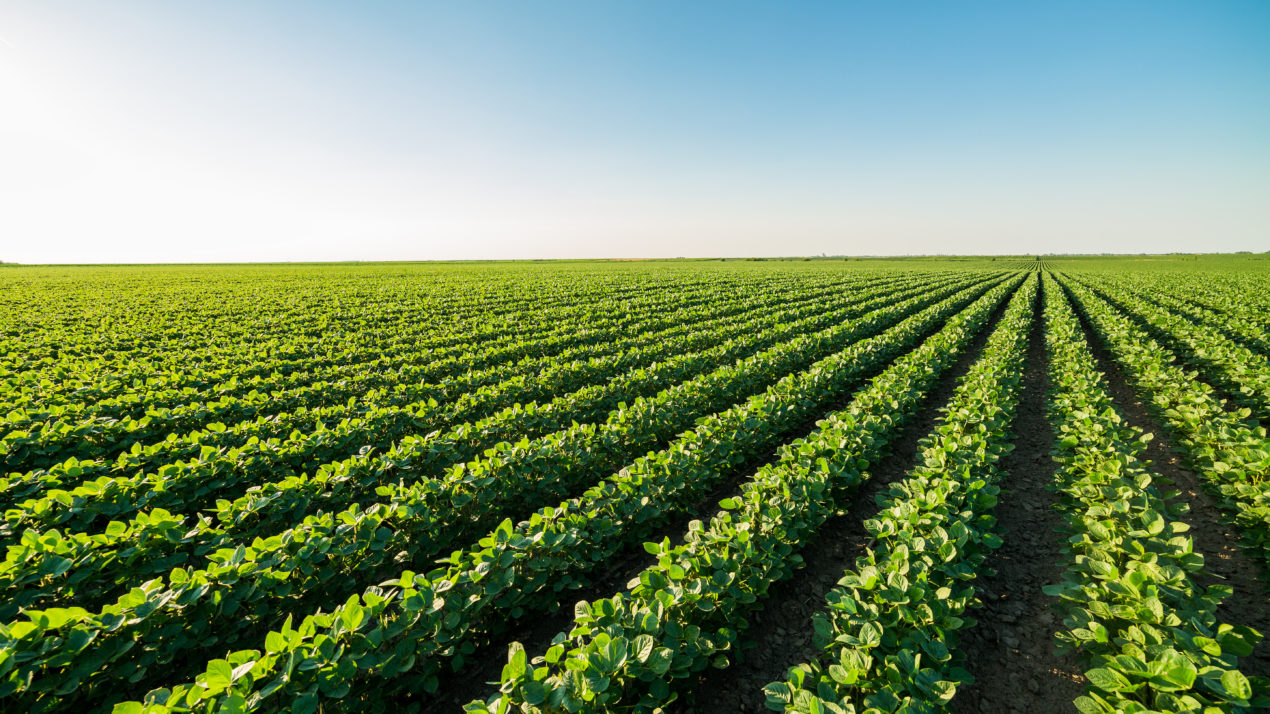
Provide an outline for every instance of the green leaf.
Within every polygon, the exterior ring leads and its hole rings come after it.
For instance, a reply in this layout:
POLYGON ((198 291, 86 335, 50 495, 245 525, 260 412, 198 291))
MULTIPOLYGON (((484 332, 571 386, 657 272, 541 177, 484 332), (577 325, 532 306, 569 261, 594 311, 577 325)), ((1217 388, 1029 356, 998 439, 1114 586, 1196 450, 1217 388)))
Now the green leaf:
POLYGON ((663 647, 659 647, 654 650, 650 658, 648 663, 653 672, 659 675, 665 674, 669 669, 673 660, 673 653, 669 648, 663 647))
POLYGON ((531 705, 538 705, 545 701, 548 695, 548 690, 540 681, 531 680, 524 683, 521 689, 521 693, 525 702, 531 705))
POLYGON ((339 612, 339 616, 345 628, 350 631, 356 631, 364 621, 365 613, 361 603, 357 601, 357 597, 353 596, 339 612))
POLYGON ((267 651, 271 653, 280 653, 286 650, 287 646, 286 638, 278 632, 271 631, 266 636, 265 641, 267 651))
POLYGON ((1254 648, 1244 636, 1242 630, 1228 629, 1229 625, 1224 625, 1219 630, 1217 638, 1223 652, 1232 654, 1238 657, 1245 657, 1250 655, 1254 648))
POLYGON ((508 659, 508 663, 504 669, 503 674, 504 681, 519 679, 523 677, 527 670, 527 656, 523 645, 519 642, 514 642, 509 646, 508 659))
POLYGON ((1107 714, 1108 710, 1101 706, 1094 700, 1087 696, 1080 696, 1073 703, 1077 710, 1082 714, 1107 714))
POLYGON ((1104 668, 1098 668, 1087 671, 1085 675, 1090 682, 1096 687, 1105 691, 1115 693, 1130 687, 1132 683, 1121 674, 1112 670, 1104 668))
POLYGON ((224 699, 217 711, 217 714, 246 714, 247 710, 247 701, 241 694, 233 693, 224 699))
POLYGON ((208 665, 204 677, 204 681, 212 688, 219 692, 232 686, 233 678, 233 667, 227 660, 221 659, 214 659, 208 665))
POLYGON ((781 682, 767 684, 763 689, 766 699, 766 704, 769 709, 776 711, 786 711, 787 705, 792 703, 793 699, 793 692, 791 688, 787 683, 781 682))
POLYGON ((1183 661, 1176 663, 1165 670, 1161 676, 1152 678, 1151 683, 1155 688, 1164 691, 1181 691, 1189 689, 1193 686, 1197 675, 1196 668, 1189 662, 1183 661))
POLYGON ((1249 700, 1252 696, 1252 688, 1248 679, 1239 670, 1230 670, 1223 673, 1220 679, 1221 685, 1227 698, 1239 702, 1243 702, 1249 700))
POLYGON ((318 705, 318 700, 316 692, 310 692, 298 696, 293 702, 291 714, 313 714, 317 711, 318 705))
POLYGON ((608 675, 593 667, 590 667, 583 672, 588 685, 593 692, 600 693, 606 691, 611 682, 611 678, 608 675))
POLYGON ((638 662, 643 663, 647 662, 653 651, 655 646, 655 640, 651 635, 645 634, 641 634, 634 639, 632 644, 631 651, 632 654, 638 662))

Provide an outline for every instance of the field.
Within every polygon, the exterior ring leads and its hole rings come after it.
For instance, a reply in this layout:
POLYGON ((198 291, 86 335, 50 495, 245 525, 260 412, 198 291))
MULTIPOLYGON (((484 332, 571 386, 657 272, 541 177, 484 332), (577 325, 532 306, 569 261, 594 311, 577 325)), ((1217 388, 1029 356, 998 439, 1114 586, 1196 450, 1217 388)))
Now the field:
POLYGON ((1270 707, 1270 481, 1270 263, 1265 256, 1044 259, 824 260, 0 268, 0 448, 4 559, 0 566, 0 712, 496 712, 1253 711, 1270 707))

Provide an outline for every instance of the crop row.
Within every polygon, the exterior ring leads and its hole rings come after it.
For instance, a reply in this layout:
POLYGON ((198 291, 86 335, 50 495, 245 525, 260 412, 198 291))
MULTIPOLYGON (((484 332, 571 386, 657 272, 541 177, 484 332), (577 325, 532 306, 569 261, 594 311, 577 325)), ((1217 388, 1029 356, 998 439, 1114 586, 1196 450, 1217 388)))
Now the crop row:
POLYGON ((1232 593, 1228 585, 1201 586, 1195 581, 1205 562, 1186 535, 1187 524, 1172 517, 1171 508, 1142 459, 1147 436, 1123 422, 1065 297, 1053 282, 1047 292, 1045 313, 1051 384, 1049 412, 1057 437, 1056 487, 1061 493, 1060 509, 1068 522, 1068 564, 1062 583, 1046 587, 1046 592, 1060 598, 1066 614, 1060 641, 1087 662, 1088 693, 1075 704, 1085 714, 1137 711, 1247 711, 1270 704, 1270 700, 1254 702, 1252 684, 1238 668, 1238 657, 1250 654, 1260 634, 1217 621, 1217 606, 1232 593))
POLYGON ((0 568, 12 606, 31 606, 41 597, 57 595, 62 603, 92 604, 95 594, 148 579, 228 542, 229 548, 211 554, 212 565, 234 558, 233 540, 245 542, 262 535, 266 541, 250 546, 265 573, 285 561, 288 570, 304 568, 305 556, 327 562, 314 576, 313 586, 344 573, 333 565, 348 561, 363 569, 406 548, 418 555, 425 543, 436 544, 428 556, 457 536, 486 524, 506 509, 540 505, 515 496, 521 484, 538 484, 537 489, 559 498, 591 474, 615 470, 693 423, 694 419, 724 407, 766 385, 802 360, 818 356, 847 340, 881 328, 955 287, 896 304, 892 313, 840 325, 842 315, 819 315, 694 355, 673 359, 597 388, 561 398, 540 409, 512 408, 478 424, 405 442, 384 455, 349 459, 337 470, 255 486, 240 500, 218 504, 219 521, 200 519, 190 530, 189 518, 158 512, 143 513, 129 523, 111 525, 104 534, 25 533, 0 568), (762 346, 802 335, 817 326, 830 325, 821 339, 804 340, 815 352, 776 349, 731 365, 731 360, 762 346), (620 407, 603 424, 575 425, 536 441, 493 443, 503 437, 564 426, 610 406, 620 407), (376 506, 329 512, 378 488, 386 499, 376 506), (623 407, 618 400, 659 389, 666 391, 623 407), (444 470, 492 443, 494 447, 478 460, 444 470), (329 511, 289 528, 300 517, 319 506, 329 511))
POLYGON ((1092 292, 1072 280, 1061 280, 1075 305, 1122 368, 1127 379, 1171 431, 1188 464, 1199 474, 1218 503, 1243 532, 1245 546, 1255 559, 1270 566, 1270 444, 1264 427, 1249 418, 1249 410, 1227 411, 1211 387, 1175 365, 1175 356, 1092 292))
MULTIPOLYGON (((611 354, 626 341, 639 345, 655 344, 662 331, 669 337, 682 333, 691 322, 711 317, 712 306, 702 307, 699 314, 672 305, 654 305, 645 312, 630 316, 618 307, 610 315, 592 315, 583 331, 566 324, 548 335, 517 339, 511 334, 474 347, 466 342, 441 350, 430 350, 426 342, 410 345, 408 361, 361 370, 358 378, 333 382, 324 379, 288 390, 253 390, 241 395, 224 394, 207 401, 179 399, 175 406, 162 407, 147 398, 143 417, 106 418, 95 415, 101 402, 86 402, 34 412, 12 413, 0 430, 0 467, 10 471, 46 467, 73 456, 79 458, 109 458, 135 445, 211 423, 244 421, 298 409, 327 406, 355 399, 360 410, 413 404, 430 399, 445 400, 487 384, 518 375, 530 375, 553 363, 611 354), (432 383, 454 375, 462 378, 443 385, 432 383), (372 392, 391 384, 406 386, 372 392)), ((725 316, 750 306, 724 309, 725 316)), ((311 422, 315 415, 302 414, 298 417, 311 422)), ((770 296, 759 304, 773 304, 770 296)))
POLYGON ((1122 278, 1114 282, 1116 286, 1131 290, 1140 297, 1148 299, 1199 324, 1212 326, 1263 356, 1270 356, 1270 337, 1265 328, 1240 317, 1213 308, 1203 307, 1174 295, 1153 290, 1149 285, 1122 278))
POLYGON ((940 424, 920 443, 921 462, 888 491, 882 511, 864 523, 874 543, 827 595, 827 607, 814 620, 814 637, 820 652, 816 659, 790 668, 787 680, 770 684, 764 689, 770 709, 804 713, 905 712, 941 712, 968 676, 959 666, 959 632, 975 622, 966 613, 977 602, 974 581, 985 556, 1002 541, 992 528, 1002 474, 996 463, 1010 449, 1011 429, 1019 401, 1030 326, 1035 319, 1036 281, 1032 280, 953 394, 940 424))
MULTIPOLYGON (((318 699, 374 700, 395 692, 435 689, 443 666, 460 666, 475 644, 527 610, 550 608, 565 592, 586 582, 585 573, 653 530, 672 513, 697 501, 733 469, 778 444, 785 433, 818 412, 861 378, 888 363, 981 293, 982 287, 952 297, 908 319, 882 335, 852 345, 804 371, 786 377, 765 392, 705 420, 662 452, 644 457, 574 499, 540 510, 516 527, 507 520, 470 550, 455 552, 440 568, 423 576, 409 571, 377 588, 370 588, 333 612, 310 615, 295 629, 289 623, 265 637, 265 651, 244 650, 210 663, 193 684, 152 692, 146 700, 157 709, 208 710, 238 701, 255 708, 267 697, 282 697, 269 706, 293 706, 303 711, 316 706, 318 699), (241 671, 226 687, 218 685, 222 662, 241 671)), ((975 312, 987 311, 1010 287, 1002 284, 976 304, 975 312)))
POLYGON ((252 382, 256 379, 329 368, 383 365, 383 353, 399 353, 424 334, 435 348, 496 339, 503 334, 513 337, 543 335, 591 315, 611 312, 619 304, 647 307, 692 299, 694 304, 735 286, 697 283, 680 285, 673 293, 653 285, 580 288, 576 284, 532 297, 519 290, 497 297, 486 283, 476 293, 439 291, 424 299, 386 300, 360 299, 356 311, 314 300, 284 313, 263 306, 255 320, 242 318, 251 307, 231 300, 225 314, 214 314, 207 307, 223 303, 181 293, 177 309, 169 306, 163 317, 174 315, 175 319, 141 319, 137 325, 123 326, 119 317, 109 323, 97 305, 71 330, 41 322, 39 331, 23 330, 18 346, 27 358, 0 376, 21 398, 39 394, 38 405, 73 403, 82 399, 99 401, 131 393, 147 394, 155 387, 206 389, 227 382, 252 382), (190 326, 214 321, 226 335, 214 351, 205 342, 188 339, 190 326), (128 342, 127 333, 138 330, 138 339, 128 342), (65 379, 48 381, 51 374, 65 379))
MULTIPOLYGON (((648 543, 645 548, 658 559, 632 581, 630 590, 608 599, 577 603, 572 629, 557 636, 546 653, 530 661, 522 648, 513 646, 496 695, 486 702, 472 702, 466 710, 477 712, 536 711, 541 708, 571 711, 660 711, 678 696, 673 683, 700 671, 732 649, 746 625, 744 614, 760 600, 773 582, 790 576, 799 559, 795 553, 841 505, 845 491, 867 478, 866 470, 882 456, 887 443, 985 323, 998 297, 948 323, 941 332, 892 366, 852 399, 851 406, 821 421, 816 431, 782 449, 779 460, 759 470, 708 524, 693 523, 682 545, 648 543)), ((1029 277, 1025 287, 1017 292, 990 342, 1018 341, 1031 315, 1036 279, 1029 277)), ((967 407, 963 415, 976 424, 979 418, 967 407)))
MULTIPOLYGON (((439 384, 414 384, 399 392, 402 404, 380 408, 362 403, 262 417, 227 428, 220 424, 143 447, 138 444, 112 462, 68 460, 48 470, 11 476, 4 490, 11 503, 49 488, 64 488, 116 472, 131 473, 150 471, 184 460, 217 462, 222 468, 231 461, 235 477, 249 481, 263 473, 278 478, 281 468, 302 472, 337 459, 364 446, 385 444, 412 432, 427 432, 480 417, 519 402, 526 402, 612 376, 628 368, 639 366, 686 348, 681 337, 701 343, 711 340, 711 330, 739 322, 742 330, 752 327, 743 317, 721 325, 685 320, 680 327, 643 339, 609 345, 592 344, 574 353, 528 361, 513 367, 471 372, 439 384)), ((787 312, 802 306, 797 301, 779 315, 786 320, 826 307, 814 298, 804 311, 787 312)))
MULTIPOLYGON (((803 277, 786 275, 764 279, 655 280, 632 284, 605 280, 595 284, 559 281, 528 290, 523 281, 436 284, 402 293, 365 293, 346 283, 321 292, 286 296, 291 303, 282 310, 275 304, 283 294, 268 290, 243 295, 236 291, 220 296, 176 289, 157 310, 133 307, 121 313, 110 303, 124 296, 107 291, 77 310, 67 304, 67 290, 56 290, 60 309, 42 314, 38 300, 23 304, 10 316, 23 319, 14 351, 25 376, 0 377, 4 393, 31 405, 102 400, 128 393, 149 395, 169 389, 215 389, 228 381, 246 385, 258 379, 331 369, 383 370, 399 355, 412 356, 420 342, 440 347, 481 343, 505 335, 526 339, 587 323, 599 316, 618 317, 651 309, 718 303, 720 295, 772 292, 790 294, 877 282, 877 275, 803 277), (41 352, 52 352, 56 359, 41 356, 41 352)), ((125 301, 154 304, 145 293, 133 293, 125 301)))
MULTIPOLYGON (((383 444, 414 434, 450 429, 472 431, 491 415, 504 422, 519 404, 532 404, 529 398, 542 392, 567 395, 597 384, 606 385, 602 394, 582 392, 593 399, 541 414, 546 432, 551 430, 550 417, 559 416, 565 425, 574 420, 589 421, 611 409, 626 395, 616 391, 614 379, 632 367, 637 370, 668 353, 685 352, 713 342, 716 336, 703 330, 678 341, 601 359, 564 364, 530 379, 522 378, 476 390, 449 404, 426 402, 404 416, 391 411, 309 432, 294 431, 286 440, 249 440, 242 448, 216 449, 200 443, 197 457, 167 463, 154 470, 127 468, 132 476, 97 475, 102 467, 68 464, 69 470, 84 472, 81 485, 70 489, 56 488, 7 510, 6 522, 13 533, 26 527, 64 525, 78 532, 111 518, 143 508, 189 507, 246 486, 261 486, 261 477, 268 483, 319 480, 345 481, 341 474, 364 462, 378 466, 367 446, 383 444), (362 452, 350 460, 343 456, 360 448, 362 452)), ((771 334, 788 338, 799 334, 790 328, 821 329, 847 316, 862 314, 859 305, 826 310, 824 305, 814 304, 737 326, 735 342, 741 349, 723 355, 746 356, 747 344, 762 346, 769 337, 762 329, 788 320, 771 334)), ((920 286, 867 301, 865 307, 881 304, 889 298, 922 291, 920 286)), ((534 436, 534 420, 524 419, 517 423, 519 436, 534 436)), ((44 481, 45 488, 56 483, 52 476, 44 481)), ((14 481, 14 491, 29 488, 14 481)), ((416 438, 412 452, 420 451, 416 438)))
POLYGON ((1170 286, 1170 292, 1180 295, 1183 299, 1200 307, 1229 315, 1265 330, 1270 328, 1270 315, 1267 310, 1270 306, 1263 297, 1258 305, 1256 296, 1265 294, 1265 287, 1261 285, 1250 285, 1226 289, 1214 284, 1210 276, 1187 280, 1184 284, 1170 286))
MULTIPOLYGON (((0 410, 10 415, 6 429, 18 427, 22 419, 55 418, 73 422, 75 415, 140 419, 151 405, 168 406, 189 402, 210 401, 255 390, 267 393, 318 381, 339 382, 342 376, 391 371, 402 360, 432 359, 436 350, 466 349, 501 336, 518 341, 561 333, 561 322, 540 325, 542 315, 566 316, 551 298, 517 315, 521 320, 510 324, 496 318, 497 305, 486 305, 495 315, 480 311, 484 319, 464 325, 437 323, 433 317, 405 322, 393 314, 403 306, 387 309, 372 304, 363 306, 370 316, 355 323, 361 330, 348 332, 324 319, 319 305, 278 320, 275 314, 265 321, 267 335, 254 334, 210 348, 204 341, 156 339, 152 332, 132 345, 120 343, 116 325, 93 325, 96 331, 83 334, 44 326, 38 333, 22 335, 28 353, 24 371, 9 374, 2 382, 8 386, 0 410), (33 336, 57 337, 56 358, 41 358, 33 336), (84 341, 99 341, 104 334, 111 342, 97 345, 102 351, 85 360, 77 354, 84 341), (304 329, 305 325, 323 327, 314 333, 304 329)), ((622 307, 607 300, 582 300, 594 315, 606 318, 620 317, 622 307)), ((211 316, 186 313, 171 322, 181 333, 211 316)), ((639 299, 640 311, 653 310, 668 300, 683 302, 684 296, 670 298, 650 293, 653 300, 639 299)), ((690 287, 684 291, 696 304, 704 300, 690 287)), ((432 314, 425 305, 419 306, 424 315, 432 314)))
MULTIPOLYGON (((201 389, 188 385, 185 374, 202 372, 191 355, 179 363, 180 379, 166 380, 167 375, 152 366, 146 370, 145 388, 114 396, 76 390, 58 407, 12 415, 0 430, 20 429, 26 423, 56 419, 67 422, 92 416, 137 420, 154 411, 154 421, 165 414, 160 408, 217 401, 254 392, 273 395, 286 402, 298 402, 301 396, 289 394, 296 389, 306 395, 305 387, 322 384, 331 401, 342 401, 349 394, 365 392, 396 381, 411 380, 412 374, 432 363, 484 350, 494 344, 542 342, 576 333, 579 321, 590 331, 613 330, 624 336, 640 333, 642 321, 679 313, 691 317, 717 304, 717 292, 688 289, 627 305, 609 299, 586 302, 585 321, 570 317, 569 311, 542 304, 532 312, 518 314, 525 324, 500 325, 481 323, 479 331, 451 329, 403 335, 393 347, 378 341, 361 348, 339 352, 323 338, 327 359, 310 353, 296 360, 264 359, 275 371, 245 379, 222 370, 201 380, 201 389), (529 317, 555 317, 546 329, 530 322, 529 317)), ((747 292, 750 304, 765 300, 767 304, 790 291, 780 284, 747 292)), ((799 290, 793 294, 799 295, 872 285, 876 279, 816 287, 811 291, 799 290)), ((29 394, 31 390, 10 390, 15 395, 29 394)), ((425 325, 411 325, 414 333, 425 325)), ((11 411, 13 407, 0 407, 0 411, 11 411)), ((179 420, 180 412, 168 416, 179 420)))
MULTIPOLYGON (((1270 362, 1264 357, 1228 339, 1215 327, 1196 323, 1169 311, 1151 305, 1115 287, 1102 285, 1091 289, 1117 309, 1196 368, 1207 382, 1230 393, 1236 402, 1251 409, 1253 415, 1260 420, 1270 420, 1270 362)), ((1087 281, 1081 281, 1085 287, 1090 287, 1087 281)))

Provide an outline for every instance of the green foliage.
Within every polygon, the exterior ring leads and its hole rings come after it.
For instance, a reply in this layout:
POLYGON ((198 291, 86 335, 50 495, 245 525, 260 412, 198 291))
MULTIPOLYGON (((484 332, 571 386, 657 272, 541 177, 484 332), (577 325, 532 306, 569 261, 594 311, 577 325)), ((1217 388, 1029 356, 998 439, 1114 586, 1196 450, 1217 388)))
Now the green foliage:
POLYGON ((1048 406, 1057 431, 1058 488, 1070 532, 1067 544, 1071 556, 1063 582, 1046 588, 1046 592, 1060 599, 1066 615, 1059 639, 1063 648, 1081 653, 1087 663, 1088 693, 1075 704, 1083 712, 1156 711, 1251 711, 1270 705, 1270 698, 1254 698, 1250 681, 1237 669, 1239 657, 1249 654, 1261 634, 1217 621, 1216 610, 1231 591, 1226 585, 1200 586, 1196 581, 1203 571, 1203 557, 1195 552, 1184 522, 1176 520, 1141 458, 1148 437, 1122 421, 1058 283, 1047 280, 1045 317, 1052 390, 1048 406))
MULTIPOLYGON (((744 612, 763 596, 772 582, 789 576, 799 561, 795 551, 834 511, 842 492, 866 478, 867 468, 883 454, 887 439, 915 408, 943 370, 953 363, 999 302, 1020 283, 1012 279, 948 322, 944 329, 895 362, 854 396, 849 407, 822 420, 815 432, 782 448, 779 460, 761 468, 742 488, 741 495, 705 524, 694 521, 683 545, 646 545, 659 559, 632 581, 630 590, 609 599, 578 603, 572 630, 557 637, 558 649, 534 659, 534 672, 500 682, 500 694, 485 702, 472 702, 467 711, 496 712, 511 706, 531 712, 539 687, 545 688, 550 702, 567 711, 662 710, 676 699, 674 683, 713 664, 721 667, 745 626, 744 612), (643 637, 653 640, 653 656, 646 661, 621 655, 628 643, 643 637)), ((1013 303, 1011 314, 1028 312, 1031 302, 1026 289, 1013 303)))
POLYGON ((1127 377, 1164 424, 1169 427, 1188 462, 1243 534, 1243 543, 1249 554, 1264 564, 1270 565, 1270 444, 1265 427, 1252 417, 1249 409, 1229 410, 1211 386, 1175 364, 1175 355, 1085 286, 1069 279, 1063 283, 1070 290, 1076 306, 1096 328, 1105 345, 1124 368, 1127 377))
POLYGON ((980 358, 965 375, 946 408, 942 422, 921 442, 922 462, 888 491, 883 510, 865 523, 875 543, 827 596, 827 607, 814 620, 815 641, 821 652, 817 660, 791 667, 786 681, 770 683, 764 690, 770 710, 796 712, 940 712, 970 676, 957 666, 959 631, 973 623, 966 613, 976 602, 973 582, 979 564, 1002 541, 992 530, 1000 473, 995 463, 1010 450, 1010 429, 1018 402, 1029 328, 1035 317, 1036 278, 1030 278, 1013 301, 980 358))
POLYGON ((362 711, 432 707, 430 695, 506 640, 507 627, 562 607, 603 576, 615 556, 642 549, 649 561, 620 593, 574 604, 572 624, 540 652, 512 644, 494 691, 468 711, 671 711, 699 672, 727 664, 770 587, 803 566, 799 550, 842 505, 999 307, 1003 318, 922 447, 920 465, 885 491, 867 527, 875 541, 832 590, 813 626, 819 654, 761 692, 772 708, 804 712, 937 711, 967 682, 958 633, 974 623, 975 573, 1001 538, 993 530, 1000 457, 1008 451, 1039 272, 1079 271, 1045 283, 1051 419, 1058 429, 1062 511, 1072 530, 1065 578, 1050 588, 1066 614, 1062 643, 1085 659, 1089 686, 1079 711, 1248 710, 1266 706, 1267 683, 1238 669, 1260 635, 1217 619, 1230 589, 1205 583, 1203 560, 1140 458, 1141 438, 1114 414, 1064 298, 1069 295, 1238 526, 1250 553, 1270 564, 1266 367, 1270 314, 1264 280, 1230 258, 1098 260, 1027 256, 1002 260, 847 260, 127 268, 11 268, 0 282, 0 467, 0 545, 0 711, 362 711), (702 503, 711 508, 678 539, 659 532, 702 503), (720 485, 746 476, 737 494, 717 496, 720 485))

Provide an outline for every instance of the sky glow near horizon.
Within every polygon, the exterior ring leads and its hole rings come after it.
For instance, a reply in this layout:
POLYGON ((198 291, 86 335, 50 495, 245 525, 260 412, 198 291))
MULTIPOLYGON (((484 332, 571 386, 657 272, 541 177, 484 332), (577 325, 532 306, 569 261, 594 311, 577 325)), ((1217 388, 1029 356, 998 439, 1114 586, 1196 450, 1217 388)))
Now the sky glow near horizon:
POLYGON ((219 3, 11 1, 0 7, 0 260, 30 263, 375 260, 867 254, 1232 251, 1270 248, 1270 3, 782 3, 731 2, 219 3))

